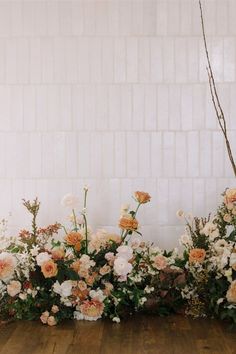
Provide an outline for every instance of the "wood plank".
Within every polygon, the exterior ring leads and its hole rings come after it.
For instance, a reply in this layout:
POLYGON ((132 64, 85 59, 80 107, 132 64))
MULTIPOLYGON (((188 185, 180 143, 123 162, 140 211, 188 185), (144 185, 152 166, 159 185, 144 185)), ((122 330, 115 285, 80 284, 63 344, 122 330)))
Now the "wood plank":
POLYGON ((13 323, 0 327, 0 354, 111 354, 221 354, 236 354, 236 331, 229 330, 227 325, 215 320, 205 319, 201 319, 195 320, 181 316, 160 317, 153 315, 146 315, 141 314, 124 319, 119 325, 108 320, 101 320, 96 322, 76 321, 67 321, 56 327, 50 327, 43 325, 39 322, 28 322, 24 321, 13 323))

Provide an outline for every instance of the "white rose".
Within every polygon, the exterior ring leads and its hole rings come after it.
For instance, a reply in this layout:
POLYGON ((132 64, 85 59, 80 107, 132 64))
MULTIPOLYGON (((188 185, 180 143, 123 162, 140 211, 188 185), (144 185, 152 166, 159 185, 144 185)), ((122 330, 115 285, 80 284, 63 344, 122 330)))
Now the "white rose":
POLYGON ((27 299, 27 294, 25 293, 20 293, 19 296, 20 299, 23 300, 23 301, 27 299))
POLYGON ((71 194, 66 194, 62 199, 61 201, 61 205, 64 207, 69 207, 67 208, 75 209, 77 207, 78 203, 78 198, 74 196, 71 194))
POLYGON ((71 280, 67 280, 60 284, 58 283, 60 282, 56 281, 53 286, 53 291, 58 294, 62 297, 67 297, 71 295, 72 287, 72 282, 71 280))
POLYGON ((42 266, 43 263, 51 259, 51 255, 49 253, 45 252, 42 252, 38 254, 36 258, 37 264, 38 266, 42 266))
POLYGON ((133 256, 133 249, 130 247, 126 245, 122 245, 124 246, 119 246, 117 249, 117 256, 120 257, 124 258, 128 260, 130 260, 133 256))
POLYGON ((114 262, 114 269, 117 275, 125 277, 128 273, 130 273, 132 269, 132 265, 129 263, 128 263, 127 259, 126 259, 122 257, 118 257, 114 262))

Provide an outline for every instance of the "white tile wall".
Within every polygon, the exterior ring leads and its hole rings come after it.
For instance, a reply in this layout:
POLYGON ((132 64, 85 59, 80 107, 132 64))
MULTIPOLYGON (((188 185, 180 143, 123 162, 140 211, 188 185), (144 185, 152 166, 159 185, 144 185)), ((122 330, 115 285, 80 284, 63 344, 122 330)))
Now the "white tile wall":
MULTIPOLYGON (((205 68, 206 63, 201 34, 198 0, 0 0, 0 217, 12 212, 10 220, 12 232, 30 223, 29 219, 20 205, 22 197, 31 198, 37 195, 43 203, 39 221, 43 223, 61 221, 65 214, 59 204, 61 196, 68 192, 76 193, 82 199, 82 186, 86 183, 90 185, 89 206, 92 224, 115 230, 121 203, 129 202, 132 191, 137 189, 150 191, 152 202, 139 214, 145 238, 159 243, 164 247, 173 247, 182 228, 174 213, 180 208, 199 214, 204 214, 215 209, 224 187, 236 185, 227 158, 223 138, 218 128, 210 97, 205 68)), ((206 28, 212 62, 228 121, 233 150, 236 155, 236 57, 236 0, 204 0, 203 4, 206 28)))

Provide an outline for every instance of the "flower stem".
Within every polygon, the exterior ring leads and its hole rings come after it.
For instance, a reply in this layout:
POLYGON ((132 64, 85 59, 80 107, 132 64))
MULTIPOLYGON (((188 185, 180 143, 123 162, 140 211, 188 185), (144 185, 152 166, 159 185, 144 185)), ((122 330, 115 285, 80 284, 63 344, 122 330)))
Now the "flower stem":
POLYGON ((72 210, 74 222, 74 226, 76 233, 78 230, 77 223, 75 211, 73 208, 72 210))
POLYGON ((88 189, 86 188, 84 188, 84 211, 83 216, 84 220, 85 234, 85 251, 87 255, 88 253, 88 230, 86 214, 87 200, 88 189))
POLYGON ((87 223, 87 219, 85 214, 83 214, 84 221, 85 231, 85 251, 87 255, 88 253, 88 230, 87 223))

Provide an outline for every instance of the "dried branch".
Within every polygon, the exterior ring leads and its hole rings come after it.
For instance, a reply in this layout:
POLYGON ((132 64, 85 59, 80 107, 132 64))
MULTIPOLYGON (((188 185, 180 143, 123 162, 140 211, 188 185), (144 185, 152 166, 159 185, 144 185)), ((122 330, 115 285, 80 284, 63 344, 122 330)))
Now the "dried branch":
POLYGON ((212 100, 215 111, 219 125, 224 136, 225 141, 228 154, 233 170, 235 176, 236 178, 236 166, 232 152, 230 144, 228 137, 227 127, 227 123, 224 114, 219 98, 218 93, 216 87, 214 76, 210 60, 207 44, 205 30, 201 0, 199 0, 199 4, 201 17, 201 24, 205 50, 208 65, 207 67, 207 71, 210 89, 211 95, 212 100))

